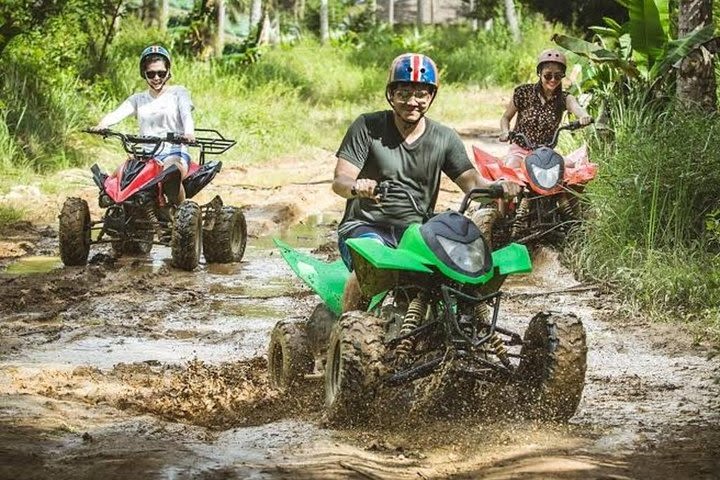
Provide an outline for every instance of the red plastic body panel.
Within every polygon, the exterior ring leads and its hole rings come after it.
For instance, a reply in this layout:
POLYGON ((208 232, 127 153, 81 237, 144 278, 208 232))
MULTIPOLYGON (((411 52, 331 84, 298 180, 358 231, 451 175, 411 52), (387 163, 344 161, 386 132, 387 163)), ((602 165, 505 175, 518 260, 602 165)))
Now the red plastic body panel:
MULTIPOLYGON (((104 183, 105 191, 115 203, 121 203, 130 198, 163 172, 163 165, 153 160, 148 160, 140 172, 125 188, 121 188, 120 180, 128 162, 125 162, 119 166, 115 173, 107 178, 104 183)), ((191 162, 188 174, 189 175, 197 171, 200 167, 197 163, 191 162)))

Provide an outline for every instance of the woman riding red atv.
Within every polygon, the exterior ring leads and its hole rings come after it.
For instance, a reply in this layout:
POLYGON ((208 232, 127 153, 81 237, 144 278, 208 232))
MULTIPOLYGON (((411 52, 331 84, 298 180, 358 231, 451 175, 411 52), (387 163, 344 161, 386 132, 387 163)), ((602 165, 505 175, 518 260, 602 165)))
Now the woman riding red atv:
POLYGON ((501 142, 512 141, 509 150, 504 159, 505 165, 512 168, 519 167, 523 160, 530 152, 530 145, 526 145, 521 137, 509 138, 511 120, 518 114, 513 133, 522 133, 533 145, 546 145, 550 143, 561 121, 563 114, 566 110, 576 116, 582 126, 588 125, 593 120, 578 102, 575 97, 562 90, 562 80, 565 76, 567 61, 565 55, 557 50, 550 49, 544 51, 539 55, 536 70, 539 79, 537 83, 521 85, 515 88, 513 95, 500 121, 501 132, 499 138, 501 142))
MULTIPOLYGON (((165 137, 171 133, 189 143, 195 142, 195 129, 192 114, 193 106, 189 92, 185 87, 168 85, 171 78, 171 58, 169 53, 163 46, 151 45, 142 51, 139 61, 139 71, 149 88, 145 91, 135 93, 126 99, 117 109, 103 117, 93 129, 98 131, 105 130, 133 114, 138 120, 140 136, 155 137, 165 137)), ((187 178, 190 163, 190 156, 187 146, 177 143, 165 142, 154 155, 155 160, 162 164, 165 170, 175 165, 181 173, 180 180, 187 178)), ((176 198, 168 198, 174 204, 178 204, 185 199, 185 191, 180 181, 176 189, 166 189, 166 193, 176 198)))

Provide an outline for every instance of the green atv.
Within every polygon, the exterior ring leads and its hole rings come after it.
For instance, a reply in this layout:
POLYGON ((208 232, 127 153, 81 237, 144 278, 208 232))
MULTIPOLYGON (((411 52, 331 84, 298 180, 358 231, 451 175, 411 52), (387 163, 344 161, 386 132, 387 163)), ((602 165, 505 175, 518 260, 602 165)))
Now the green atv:
POLYGON ((514 403, 532 415, 554 420, 568 420, 576 411, 583 391, 586 366, 586 335, 581 321, 574 315, 541 312, 532 318, 523 336, 498 325, 502 285, 507 275, 531 272, 532 267, 527 247, 514 243, 492 253, 478 228, 464 214, 472 198, 502 196, 502 189, 474 189, 465 196, 458 210, 433 215, 420 210, 411 193, 384 181, 379 188, 380 197, 392 189, 405 195, 415 210, 428 221, 409 226, 395 249, 371 239, 361 238, 347 240, 362 293, 370 300, 367 311, 341 312, 342 293, 349 273, 341 259, 329 264, 276 241, 281 253, 296 274, 324 300, 305 322, 280 321, 272 331, 268 354, 270 383, 276 388, 292 392, 307 377, 324 369, 326 416, 331 423, 355 425, 367 422, 381 394, 398 390, 404 394, 441 376, 449 394, 437 404, 437 408, 469 406, 479 409, 492 393, 513 392, 514 403))

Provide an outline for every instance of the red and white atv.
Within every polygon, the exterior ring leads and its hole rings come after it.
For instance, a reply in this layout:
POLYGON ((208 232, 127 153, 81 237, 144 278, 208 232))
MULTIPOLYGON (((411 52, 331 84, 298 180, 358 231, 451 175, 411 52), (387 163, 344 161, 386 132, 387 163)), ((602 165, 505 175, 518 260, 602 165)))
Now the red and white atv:
POLYGON ((580 195, 586 184, 596 177, 598 168, 597 164, 589 162, 586 144, 564 158, 554 150, 560 131, 582 129, 582 124, 576 121, 559 127, 548 145, 534 145, 521 133, 510 132, 510 140, 520 138, 531 150, 518 167, 508 167, 499 159, 477 147, 473 147, 475 161, 480 174, 488 181, 504 180, 513 182, 523 187, 518 198, 500 207, 494 206, 478 209, 472 217, 494 250, 512 242, 525 244, 540 239, 548 242, 561 241, 569 229, 581 221, 580 195))
POLYGON ((225 139, 217 130, 197 129, 197 133, 206 135, 189 144, 180 137, 170 134, 166 138, 129 135, 105 129, 98 131, 84 130, 88 133, 119 138, 129 158, 111 175, 106 175, 96 164, 91 167, 94 180, 99 189, 99 206, 106 209, 101 220, 93 221, 86 201, 80 198, 70 197, 64 202, 59 218, 59 239, 60 255, 64 264, 70 266, 86 265, 91 244, 110 243, 116 255, 149 253, 153 244, 171 246, 173 265, 184 270, 194 270, 203 254, 207 263, 222 263, 239 262, 244 254, 247 238, 246 220, 240 208, 224 206, 221 197, 216 196, 207 204, 199 205, 191 199, 211 181, 222 167, 222 161, 205 162, 205 156, 222 154, 234 145, 236 141, 225 139), (174 201, 178 196, 181 174, 176 165, 164 170, 162 164, 153 158, 164 142, 197 147, 200 151, 196 162, 191 162, 187 176, 182 182, 187 199, 178 204, 174 201))

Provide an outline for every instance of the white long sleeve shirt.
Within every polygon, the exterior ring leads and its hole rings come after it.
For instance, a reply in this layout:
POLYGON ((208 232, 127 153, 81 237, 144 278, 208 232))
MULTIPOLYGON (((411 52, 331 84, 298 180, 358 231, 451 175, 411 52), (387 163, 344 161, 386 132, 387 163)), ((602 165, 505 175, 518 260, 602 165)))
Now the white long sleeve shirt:
MULTIPOLYGON (((103 117, 99 124, 103 128, 107 128, 118 123, 127 117, 134 114, 138 121, 140 135, 145 136, 165 137, 169 133, 174 133, 179 135, 188 134, 194 134, 194 122, 192 116, 193 106, 189 92, 184 86, 171 86, 160 95, 154 98, 148 91, 136 93, 127 98, 117 109, 103 117)), ((171 150, 177 150, 170 144, 165 144, 159 153, 167 153, 171 150)))

